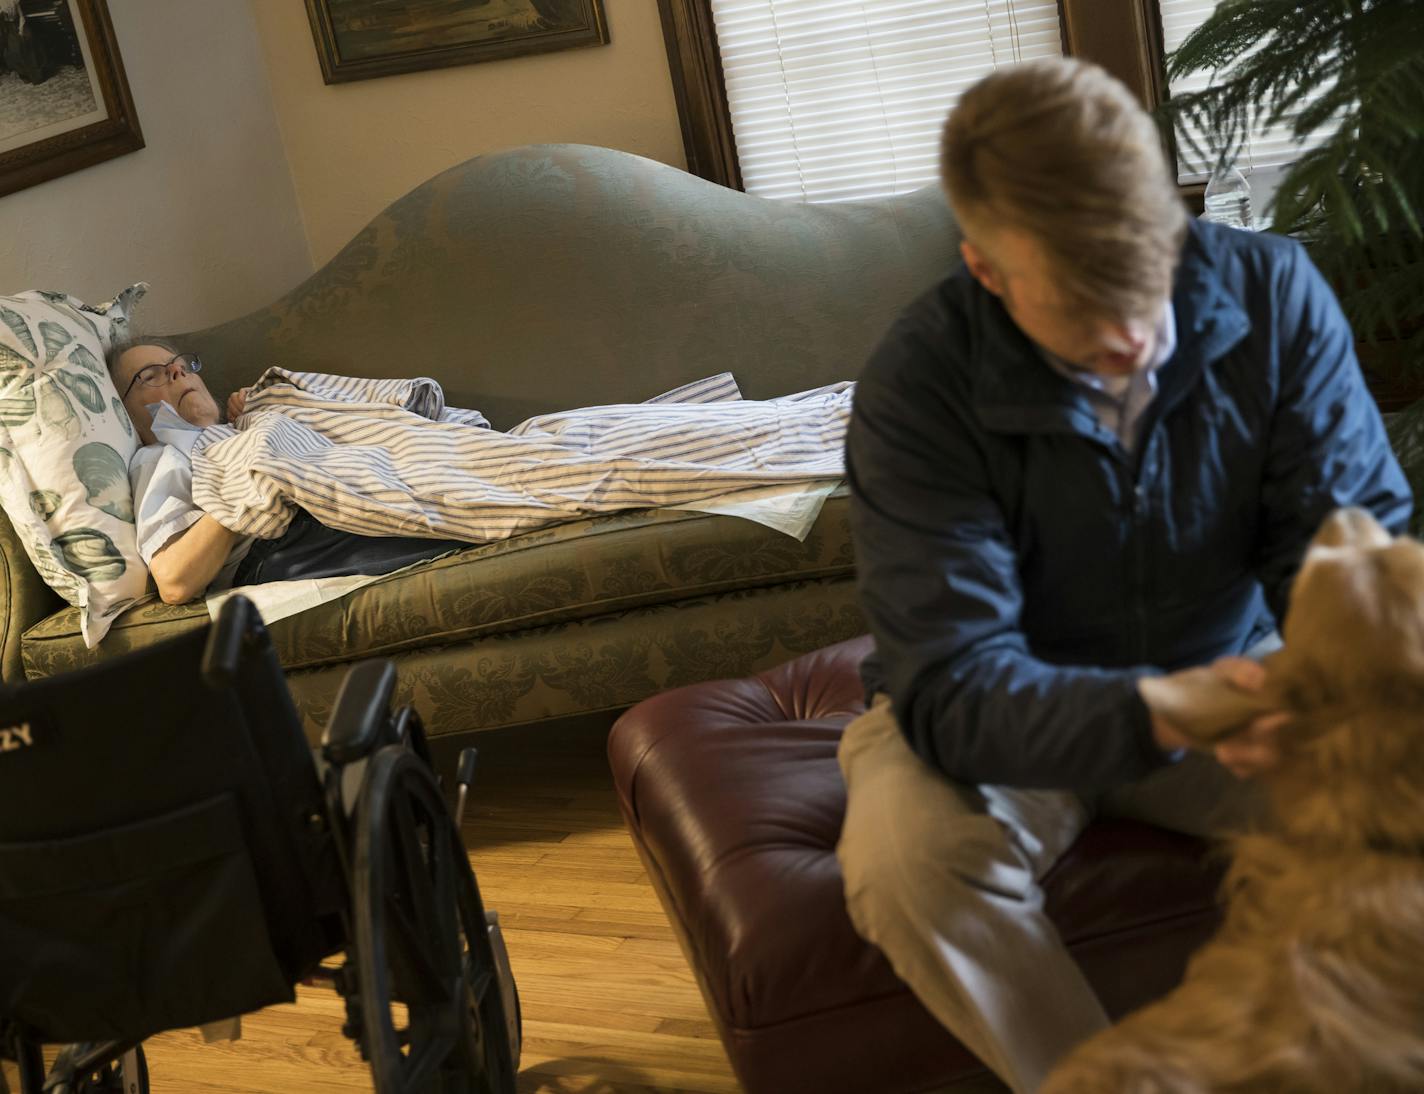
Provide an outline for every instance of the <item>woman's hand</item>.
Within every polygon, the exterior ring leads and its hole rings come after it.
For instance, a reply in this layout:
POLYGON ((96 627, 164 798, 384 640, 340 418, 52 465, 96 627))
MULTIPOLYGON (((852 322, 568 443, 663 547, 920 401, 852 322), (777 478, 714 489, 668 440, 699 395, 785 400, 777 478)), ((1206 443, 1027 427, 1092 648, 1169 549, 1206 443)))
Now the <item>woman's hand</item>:
POLYGON ((173 605, 181 604, 200 596, 224 566, 238 535, 218 523, 211 515, 204 514, 197 522, 169 539, 150 561, 150 572, 163 603, 173 605))
POLYGON ((247 398, 250 391, 249 386, 237 390, 230 394, 226 406, 226 416, 229 423, 233 422, 244 412, 247 398))

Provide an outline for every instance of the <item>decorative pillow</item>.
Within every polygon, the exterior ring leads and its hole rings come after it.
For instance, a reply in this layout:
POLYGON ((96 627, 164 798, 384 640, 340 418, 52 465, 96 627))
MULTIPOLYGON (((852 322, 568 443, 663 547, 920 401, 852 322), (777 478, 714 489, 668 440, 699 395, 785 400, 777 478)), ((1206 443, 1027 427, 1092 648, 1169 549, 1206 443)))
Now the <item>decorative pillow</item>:
POLYGON ((65 294, 35 291, 0 298, 0 501, 37 571, 58 594, 81 610, 81 628, 87 646, 94 647, 107 631, 114 617, 146 592, 149 572, 137 553, 128 463, 140 442, 105 366, 105 354, 115 340, 126 337, 130 308, 148 289, 143 282, 130 287, 108 304, 92 307, 65 294))

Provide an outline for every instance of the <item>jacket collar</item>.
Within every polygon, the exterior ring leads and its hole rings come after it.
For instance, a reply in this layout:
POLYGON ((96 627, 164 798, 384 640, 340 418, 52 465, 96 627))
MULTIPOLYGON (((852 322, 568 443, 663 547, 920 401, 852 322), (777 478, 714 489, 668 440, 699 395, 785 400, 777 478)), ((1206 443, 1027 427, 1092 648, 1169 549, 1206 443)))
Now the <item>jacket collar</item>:
MULTIPOLYGON (((971 323, 977 334, 973 348, 973 404, 984 428, 998 432, 1072 432, 1091 435, 1101 432, 1096 414, 1083 390, 1048 366, 1029 339, 1013 324, 998 299, 962 271, 969 280, 971 323)), ((1160 418, 1188 392, 1206 366, 1219 359, 1243 339, 1252 327, 1247 313, 1226 288, 1216 261, 1219 242, 1194 221, 1190 221, 1174 283, 1172 302, 1178 337, 1176 351, 1158 370, 1159 387, 1151 408, 1152 418, 1160 418)))

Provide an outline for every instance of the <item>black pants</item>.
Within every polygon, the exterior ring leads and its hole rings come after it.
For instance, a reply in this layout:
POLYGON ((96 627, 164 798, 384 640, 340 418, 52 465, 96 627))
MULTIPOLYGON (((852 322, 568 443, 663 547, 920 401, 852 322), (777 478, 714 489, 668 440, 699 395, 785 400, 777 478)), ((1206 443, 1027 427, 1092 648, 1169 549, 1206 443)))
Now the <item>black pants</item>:
POLYGON ((299 511, 283 535, 275 539, 255 541, 236 571, 233 585, 257 584, 279 580, 357 575, 383 575, 416 562, 432 558, 471 545, 463 542, 411 537, 368 537, 327 527, 304 511, 299 511))

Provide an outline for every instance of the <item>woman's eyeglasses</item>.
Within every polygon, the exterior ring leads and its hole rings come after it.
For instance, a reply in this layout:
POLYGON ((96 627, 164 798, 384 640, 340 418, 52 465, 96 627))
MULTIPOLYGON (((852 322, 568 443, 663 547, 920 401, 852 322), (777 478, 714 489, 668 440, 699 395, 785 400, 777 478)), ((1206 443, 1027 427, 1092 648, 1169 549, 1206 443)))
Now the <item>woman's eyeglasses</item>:
POLYGON ((170 366, 175 362, 180 362, 184 373, 199 373, 203 367, 198 355, 191 353, 179 353, 164 362, 151 364, 139 370, 134 376, 120 399, 125 401, 135 385, 147 387, 160 387, 167 383, 170 366))

